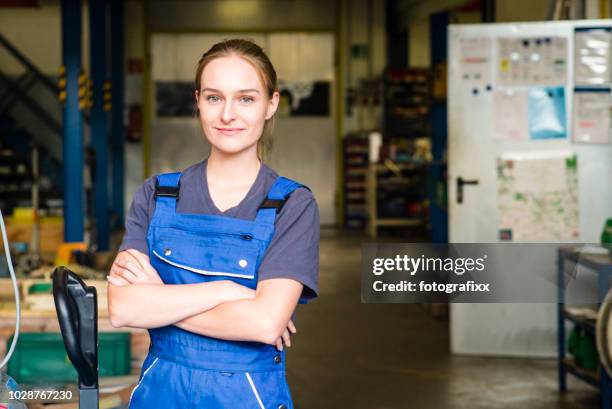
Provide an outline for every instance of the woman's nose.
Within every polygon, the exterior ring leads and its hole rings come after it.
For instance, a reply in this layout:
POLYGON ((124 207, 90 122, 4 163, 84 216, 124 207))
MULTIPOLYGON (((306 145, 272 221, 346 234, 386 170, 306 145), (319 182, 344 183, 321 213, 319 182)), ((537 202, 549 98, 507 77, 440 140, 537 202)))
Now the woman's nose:
POLYGON ((224 105, 221 115, 223 116, 221 118, 223 122, 229 122, 235 119, 235 114, 233 105, 231 101, 227 101, 224 105))

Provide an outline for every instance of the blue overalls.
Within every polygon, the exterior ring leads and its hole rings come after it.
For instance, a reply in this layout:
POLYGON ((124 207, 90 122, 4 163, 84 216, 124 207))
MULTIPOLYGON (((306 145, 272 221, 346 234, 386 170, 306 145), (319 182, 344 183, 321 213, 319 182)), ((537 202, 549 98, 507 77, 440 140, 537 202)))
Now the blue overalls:
MULTIPOLYGON (((151 345, 143 365, 138 385, 133 389, 129 409, 173 408, 188 409, 195 408, 218 409, 292 409, 293 405, 285 376, 285 353, 277 350, 274 346, 256 342, 243 342, 222 340, 185 331, 173 325, 149 330, 151 345)), ((207 282, 217 280, 230 280, 253 289, 257 287, 259 266, 273 235, 276 215, 291 193, 302 185, 283 177, 277 178, 257 213, 255 220, 244 220, 225 216, 176 213, 176 204, 180 183, 180 172, 158 175, 156 190, 156 207, 147 235, 150 261, 165 284, 183 284, 207 282)))

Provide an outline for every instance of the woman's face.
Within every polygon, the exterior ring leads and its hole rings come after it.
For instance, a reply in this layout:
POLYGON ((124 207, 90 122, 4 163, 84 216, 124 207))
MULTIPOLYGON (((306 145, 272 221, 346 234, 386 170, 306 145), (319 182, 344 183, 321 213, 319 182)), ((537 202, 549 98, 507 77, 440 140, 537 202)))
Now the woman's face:
POLYGON ((279 96, 277 92, 270 99, 254 67, 245 60, 237 56, 232 56, 214 59, 206 65, 201 75, 200 90, 196 92, 196 99, 203 130, 212 148, 227 154, 239 153, 251 149, 256 155, 257 149, 257 143, 262 134, 265 121, 274 114, 278 105, 279 96))

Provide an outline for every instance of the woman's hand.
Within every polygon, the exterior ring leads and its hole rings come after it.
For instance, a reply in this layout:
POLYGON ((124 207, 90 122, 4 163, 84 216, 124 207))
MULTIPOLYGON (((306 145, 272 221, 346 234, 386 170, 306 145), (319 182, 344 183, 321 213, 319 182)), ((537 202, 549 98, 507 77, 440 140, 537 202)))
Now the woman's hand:
MULTIPOLYGON (((138 283, 157 284, 164 284, 156 270, 150 264, 148 257, 136 250, 129 249, 119 253, 116 258, 112 266, 108 277, 108 281, 115 285, 122 286, 138 283)), ((220 290, 224 302, 242 299, 251 299, 255 297, 255 290, 249 288, 229 280, 221 280, 216 283, 221 285, 220 290)))
POLYGON ((283 349, 283 345, 286 345, 287 347, 291 347, 291 334, 296 334, 297 330, 293 322, 290 320, 287 325, 287 327, 284 331, 281 337, 278 338, 275 343, 277 350, 282 351, 283 349))
MULTIPOLYGON (((224 294, 226 298, 224 302, 242 299, 250 299, 255 298, 256 292, 249 288, 228 280, 221 280, 224 284, 224 294)), ((295 334, 297 330, 293 322, 290 320, 282 335, 275 342, 276 349, 282 352, 284 346, 289 347, 291 346, 291 334, 295 334)))
POLYGON ((110 273, 107 278, 110 283, 117 286, 123 286, 136 283, 157 284, 164 284, 156 270, 152 266, 147 256, 136 250, 132 249, 128 249, 119 253, 116 258, 111 267, 110 273))

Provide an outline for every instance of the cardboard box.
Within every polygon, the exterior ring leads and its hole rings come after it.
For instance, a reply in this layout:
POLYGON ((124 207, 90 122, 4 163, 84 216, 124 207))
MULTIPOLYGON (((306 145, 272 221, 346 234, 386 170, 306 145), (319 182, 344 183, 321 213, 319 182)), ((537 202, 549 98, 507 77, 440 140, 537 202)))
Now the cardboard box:
MULTIPOLYGON (((59 217, 42 217, 40 220, 40 251, 44 253, 56 253, 59 246, 64 240, 64 225, 63 218, 59 217)), ((34 225, 32 220, 19 218, 9 217, 5 219, 5 223, 7 230, 7 236, 9 243, 22 242, 30 244, 34 225)), ((3 243, 1 236, 0 243, 3 243)))

